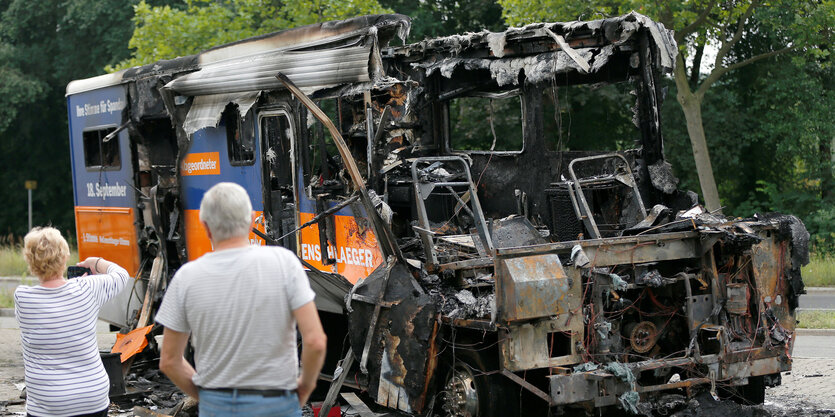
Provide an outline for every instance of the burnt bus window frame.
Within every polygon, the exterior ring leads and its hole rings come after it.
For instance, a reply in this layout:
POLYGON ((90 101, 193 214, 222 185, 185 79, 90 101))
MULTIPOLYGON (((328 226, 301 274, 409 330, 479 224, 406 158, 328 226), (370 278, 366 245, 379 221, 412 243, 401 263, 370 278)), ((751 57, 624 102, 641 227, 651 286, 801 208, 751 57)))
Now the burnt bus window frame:
POLYGON ((226 106, 221 117, 226 131, 227 153, 228 160, 231 166, 253 166, 256 160, 256 149, 254 116, 251 108, 245 115, 241 115, 236 104, 231 103, 226 106), (235 140, 236 136, 239 140, 235 140))
POLYGON ((84 164, 87 171, 120 171, 122 166, 121 159, 122 159, 120 141, 120 136, 121 132, 107 142, 103 142, 104 137, 118 129, 116 125, 105 125, 103 126, 90 127, 82 130, 82 147, 84 164), (115 155, 115 160, 111 159, 108 164, 104 164, 103 155, 104 157, 106 148, 109 150, 115 150, 115 153, 108 153, 108 155, 115 155), (89 152, 93 141, 95 141, 97 153, 93 155, 89 152), (93 157, 97 158, 97 161, 90 161, 93 157))
MULTIPOLYGON (((258 136, 262 143, 264 155, 270 150, 269 143, 269 138, 264 130, 265 126, 265 119, 283 117, 287 122, 288 131, 280 132, 283 134, 289 131, 290 134, 288 139, 289 147, 289 159, 290 163, 289 170, 291 185, 295 194, 297 177, 296 166, 297 163, 295 155, 297 145, 296 140, 297 133, 295 123, 290 109, 286 107, 282 106, 280 107, 261 108, 257 116, 257 122, 258 136)), ((264 180, 266 184, 270 184, 270 173, 266 168, 264 171, 265 178, 264 180)), ((264 164, 269 162, 266 156, 264 156, 264 164)))
MULTIPOLYGON (((299 157, 303 164, 307 164, 303 173, 304 192, 308 199, 315 200, 314 188, 310 182, 315 175, 321 178, 324 173, 328 172, 329 179, 338 179, 337 170, 331 170, 332 166, 322 166, 333 157, 341 157, 335 141, 328 129, 316 118, 312 125, 303 127, 305 129, 306 143, 300 147, 299 157)), ((351 105, 349 101, 352 97, 329 96, 315 100, 316 104, 336 126, 339 132, 343 132, 340 117, 340 106, 344 107, 342 111, 349 111, 351 105), (341 104, 339 99, 343 100, 341 104)), ((312 114, 306 112, 302 113, 308 118, 314 118, 312 114)))
MULTIPOLYGON (((527 146, 525 119, 525 115, 527 110, 525 96, 521 88, 499 92, 495 92, 473 91, 445 99, 443 104, 444 132, 444 146, 447 153, 481 154, 488 155, 492 154, 499 155, 518 155, 523 153, 527 146), (519 112, 521 148, 517 150, 498 150, 458 149, 454 147, 452 135, 452 127, 450 115, 450 105, 453 100, 462 98, 478 98, 498 100, 518 98, 520 107, 519 112)), ((486 118, 484 123, 489 123, 486 118)))
POLYGON ((635 143, 641 143, 641 128, 635 125, 632 118, 635 104, 635 95, 629 92, 637 89, 634 83, 626 81, 614 81, 586 84, 580 83, 561 85, 547 85, 527 91, 531 94, 540 94, 539 115, 535 118, 541 121, 542 140, 547 151, 557 152, 570 151, 593 152, 623 152, 635 148, 635 143), (601 135, 594 122, 598 120, 605 120, 607 125, 613 129, 601 135), (560 142, 560 134, 564 138, 560 142))

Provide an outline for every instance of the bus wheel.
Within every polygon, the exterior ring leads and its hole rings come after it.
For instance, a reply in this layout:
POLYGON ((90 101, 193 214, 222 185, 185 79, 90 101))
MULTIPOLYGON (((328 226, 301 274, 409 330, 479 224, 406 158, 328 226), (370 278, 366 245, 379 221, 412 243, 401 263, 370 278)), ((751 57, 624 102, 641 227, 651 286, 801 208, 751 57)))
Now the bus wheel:
POLYGON ((758 405, 764 403, 765 391, 764 376, 752 376, 748 378, 748 384, 740 386, 735 386, 720 388, 719 393, 720 398, 729 399, 741 405, 758 405))
POLYGON ((477 354, 469 352, 463 354, 459 351, 444 384, 441 405, 442 415, 453 417, 507 417, 519 415, 519 392, 515 389, 507 378, 499 374, 493 374, 485 375, 486 370, 477 354))
POLYGON ((457 361, 448 379, 444 390, 446 394, 444 408, 450 417, 472 417, 479 416, 479 397, 476 385, 475 376, 470 368, 460 361, 457 361))
POLYGON ((749 383, 743 386, 737 387, 739 395, 737 398, 737 402, 747 405, 758 405, 764 403, 765 395, 764 376, 753 376, 749 378, 749 383))

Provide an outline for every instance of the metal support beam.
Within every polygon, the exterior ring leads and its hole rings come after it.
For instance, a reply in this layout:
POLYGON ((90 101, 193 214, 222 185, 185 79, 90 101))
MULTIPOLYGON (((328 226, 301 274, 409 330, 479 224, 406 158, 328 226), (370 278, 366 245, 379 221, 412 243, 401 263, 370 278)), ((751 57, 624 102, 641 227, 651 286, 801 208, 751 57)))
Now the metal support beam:
POLYGON ((354 361, 354 357, 352 349, 349 347, 346 355, 341 362, 342 371, 333 381, 330 386, 319 413, 320 416, 327 416, 336 400, 336 397, 339 393, 354 361))
POLYGON ((383 257, 394 256, 400 261, 405 261, 392 231, 383 221, 376 210, 368 194, 367 188, 356 163, 344 139, 334 124, 322 110, 288 78, 283 73, 278 73, 275 77, 313 114, 315 118, 325 125, 333 138, 347 172, 359 194, 363 205, 371 222, 372 229, 379 242, 383 257))
POLYGON ((503 375, 545 401, 551 406, 555 405, 550 395, 525 380, 507 369, 502 369, 501 374, 503 375))

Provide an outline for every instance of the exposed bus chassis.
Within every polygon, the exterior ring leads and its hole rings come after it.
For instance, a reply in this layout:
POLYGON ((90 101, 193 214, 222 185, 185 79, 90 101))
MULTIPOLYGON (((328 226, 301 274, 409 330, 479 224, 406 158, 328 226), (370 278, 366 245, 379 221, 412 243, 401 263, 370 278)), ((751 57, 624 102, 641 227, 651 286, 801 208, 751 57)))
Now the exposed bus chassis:
MULTIPOLYGON (((804 292, 799 267, 808 261, 808 235, 799 219, 776 214, 735 220, 702 210, 694 193, 678 190, 669 164, 664 160, 659 109, 663 94, 656 78, 673 67, 677 49, 665 27, 636 14, 590 22, 536 24, 499 33, 481 32, 424 41, 400 47, 386 47, 391 38, 408 33, 409 19, 401 15, 373 16, 291 30, 77 84, 68 90, 68 96, 106 85, 127 84, 128 107, 118 131, 127 129, 133 147, 141 278, 144 303, 119 307, 137 313, 122 324, 128 330, 148 323, 174 270, 187 260, 183 164, 196 131, 215 128, 221 112, 238 117, 264 110, 287 114, 294 143, 278 153, 266 139, 261 150, 264 209, 256 234, 267 243, 288 246, 305 262, 331 344, 325 371, 333 395, 346 385, 362 389, 380 405, 416 414, 439 412, 456 416, 504 416, 557 407, 619 407, 635 413, 653 408, 652 398, 671 393, 690 394, 695 386, 761 403, 764 387, 779 383, 780 372, 790 369, 798 295, 804 292), (622 82, 632 85, 636 99, 632 108, 637 149, 613 153, 571 151, 546 147, 543 93, 571 85, 622 82), (522 148, 497 151, 492 109, 486 118, 493 133, 490 149, 454 150, 449 102, 461 96, 498 99, 520 97, 522 148), (336 249, 335 213, 350 209, 356 226, 347 233, 375 242, 377 268, 353 281, 336 271, 342 256, 336 249), (271 57, 235 56, 235 48, 257 50, 273 43, 295 54, 297 64, 288 64, 277 54, 274 79, 246 71, 271 57), (363 65, 358 76, 335 70, 333 79, 316 72, 314 64, 350 55, 350 65, 363 65), (300 198, 315 199, 315 217, 300 219, 300 198), (210 58, 224 54, 233 65, 212 65, 210 58), (315 230, 316 242, 306 241, 302 230, 315 230), (327 115, 314 104, 334 103, 327 115), (335 143, 325 144, 327 129, 335 143)), ((371 262, 371 252, 347 252, 357 264, 371 262)))
MULTIPOLYGON (((440 321, 450 327, 442 330, 425 310, 433 308, 424 292, 385 298, 388 305, 400 307, 381 317, 391 327, 378 330, 378 338, 369 348, 382 350, 382 362, 427 364, 426 368, 405 366, 398 370, 389 365, 380 369, 380 384, 368 383, 379 403, 412 411, 401 402, 420 389, 419 383, 409 390, 409 373, 420 372, 417 383, 431 378, 433 356, 461 342, 461 350, 472 349, 497 353, 497 364, 479 363, 478 373, 494 373, 489 384, 514 383, 549 406, 619 406, 634 413, 651 410, 656 397, 681 390, 689 394, 699 385, 746 403, 762 403, 765 387, 779 384, 781 372, 790 370, 799 280, 795 262, 802 262, 808 236, 796 218, 779 216, 763 219, 733 220, 702 214, 683 218, 687 226, 672 226, 665 231, 628 236, 525 245, 512 241, 506 247, 496 246, 492 256, 441 263, 433 270, 444 278, 419 277, 424 291, 454 300, 452 310, 447 300, 435 300, 441 307, 440 321), (426 341, 417 347, 400 349, 403 340, 426 341), (519 376, 538 371, 548 370, 531 379, 519 376), (478 283, 492 282, 486 289, 478 283)), ((363 335, 371 311, 356 304, 379 304, 366 294, 380 293, 379 284, 367 293, 361 284, 347 302, 357 309, 350 313, 354 335, 363 335)), ((479 406, 452 407, 460 416, 478 412, 479 406)), ((411 292, 409 280, 404 270, 399 286, 411 292)), ((367 345, 364 337, 351 339, 355 348, 367 345)), ((493 236, 501 235, 501 225, 492 228, 493 236)), ((507 220, 525 224, 522 217, 507 220)), ((511 233, 518 237, 524 230, 516 229, 511 233)))

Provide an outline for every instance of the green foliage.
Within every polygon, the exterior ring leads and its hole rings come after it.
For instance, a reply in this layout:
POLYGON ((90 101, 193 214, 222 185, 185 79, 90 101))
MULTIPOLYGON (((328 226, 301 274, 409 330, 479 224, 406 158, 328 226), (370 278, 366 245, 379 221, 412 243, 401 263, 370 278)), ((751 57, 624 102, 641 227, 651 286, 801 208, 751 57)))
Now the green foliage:
MULTIPOLYGON (((633 11, 649 16, 664 23, 670 29, 679 30, 696 19, 700 11, 710 2, 705 0, 687 1, 674 1, 656 2, 637 0, 609 0, 587 1, 582 2, 561 0, 497 0, 503 6, 503 16, 509 25, 517 26, 542 21, 565 21, 598 19, 616 16, 633 11)), ((746 3, 742 1, 723 2, 722 8, 716 12, 714 17, 728 19, 740 16, 746 3)))
MULTIPOLYGON (((619 14, 620 6, 609 6, 593 2, 582 2, 558 0, 497 0, 503 8, 503 17, 509 26, 520 26, 531 23, 545 21, 560 21, 587 20, 611 16, 619 14)), ((620 4, 625 2, 616 2, 620 4)))
POLYGON ((38 225, 51 224, 63 230, 73 230, 72 186, 70 173, 66 101, 64 96, 65 86, 70 80, 99 75, 103 66, 121 61, 127 57, 126 45, 131 33, 132 2, 120 0, 45 0, 35 4, 27 0, 0 0, 0 112, 0 190, 6 201, 0 213, 0 232, 22 235, 27 229, 27 200, 23 182, 27 180, 38 180, 39 188, 33 192, 33 222, 38 225))
POLYGON ((458 150, 473 150, 522 151, 522 113, 520 97, 516 96, 503 99, 493 99, 477 97, 464 97, 451 99, 449 111, 451 130, 451 148, 458 150))
MULTIPOLYGON (((797 215, 805 222, 812 236, 813 249, 822 253, 835 253, 835 210, 833 206, 831 179, 832 174, 831 143, 835 135, 835 121, 831 116, 835 101, 831 83, 832 71, 813 61, 796 56, 786 56, 778 59, 758 62, 728 75, 705 100, 703 106, 706 135, 726 215, 748 216, 756 212, 778 211, 797 215)), ((669 101, 663 106, 662 119, 665 136, 665 153, 682 181, 682 187, 698 190, 698 183, 682 112, 676 104, 669 101)))
POLYGON ((503 30, 504 26, 502 19, 502 7, 494 0, 379 0, 382 5, 392 9, 396 12, 410 16, 412 20, 412 27, 409 39, 414 42, 433 37, 446 36, 454 34, 479 31, 483 29, 494 31, 503 30))
POLYGON ((632 86, 627 83, 610 85, 572 85, 546 89, 543 95, 543 127, 546 143, 551 150, 620 150, 635 147, 640 138, 640 133, 632 121, 632 108, 635 104, 635 96, 629 93, 632 86), (605 130, 600 129, 601 125, 606 126, 605 130))
POLYGON ((803 219, 812 237, 811 243, 814 251, 821 254, 826 254, 831 257, 827 259, 830 266, 828 273, 829 279, 835 281, 835 249, 835 207, 828 204, 803 219))
MULTIPOLYGON (((732 33, 736 28, 736 24, 753 2, 749 0, 741 0, 718 2, 707 0, 677 0, 663 2, 640 0, 598 0, 581 2, 565 0, 496 0, 503 8, 502 14, 508 25, 517 26, 540 21, 565 21, 597 19, 616 16, 635 11, 661 22, 670 30, 681 31, 694 23, 708 6, 713 6, 704 23, 697 26, 697 33, 704 35, 712 42, 716 42, 732 33)), ((759 29, 770 29, 797 43, 812 45, 820 41, 822 35, 826 36, 835 17, 835 0, 814 1, 804 0, 774 0, 765 3, 756 1, 760 22, 759 29)), ((691 42, 696 39, 692 37, 687 41, 691 42)))
POLYGON ((284 29, 327 21, 344 19, 360 15, 390 12, 374 0, 226 0, 222 1, 204 0, 187 0, 181 7, 163 6, 152 6, 144 0, 134 7, 134 19, 135 29, 129 45, 134 51, 130 59, 125 60, 116 65, 107 67, 107 71, 113 71, 154 62, 158 60, 190 55, 217 46, 250 37, 269 33, 284 29))
POLYGON ((0 43, 0 79, 4 80, 0 86, 0 94, 2 105, 0 105, 0 135, 4 132, 16 117, 21 109, 26 109, 46 88, 43 82, 26 76, 14 61, 16 57, 15 49, 12 45, 0 43))
MULTIPOLYGON (((635 97, 629 93, 631 85, 622 83, 614 85, 576 85, 547 88, 542 92, 542 107, 543 129, 546 145, 552 150, 620 150, 635 147, 640 133, 631 120, 635 97), (606 126, 605 132, 600 129, 601 124, 606 126)), ((522 149, 522 116, 520 98, 491 99, 479 97, 462 97, 450 100, 449 112, 452 147, 457 150, 479 150, 518 151, 522 149), (493 146, 493 130, 496 138, 493 146)))
MULTIPOLYGON (((750 121, 747 109, 741 106, 738 91, 723 83, 715 88, 711 95, 705 97, 702 108, 702 112, 708 147, 711 151, 713 170, 717 174, 721 196, 733 195, 736 190, 729 190, 729 185, 725 180, 742 179, 745 175, 722 176, 722 172, 740 172, 728 171, 734 167, 740 168, 743 164, 756 162, 757 154, 752 154, 744 138, 754 123, 750 121)), ((679 188, 694 190, 701 195, 701 191, 683 111, 680 105, 675 101, 676 87, 674 82, 668 79, 666 99, 662 106, 662 131, 664 136, 665 156, 672 164, 675 172, 681 181, 679 188)))

